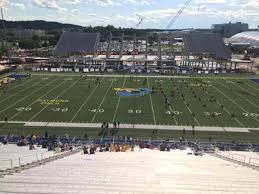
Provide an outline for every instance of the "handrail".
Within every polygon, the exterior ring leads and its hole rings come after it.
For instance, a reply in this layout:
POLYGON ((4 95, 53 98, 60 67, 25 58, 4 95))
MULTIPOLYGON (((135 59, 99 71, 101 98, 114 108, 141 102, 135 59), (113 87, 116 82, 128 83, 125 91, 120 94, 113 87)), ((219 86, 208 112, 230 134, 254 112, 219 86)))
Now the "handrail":
POLYGON ((256 165, 254 166, 259 166, 259 159, 253 158, 249 158, 249 164, 256 165), (256 161, 258 162, 253 162, 256 161))
POLYGON ((20 166, 28 163, 35 162, 41 160, 58 155, 61 153, 49 152, 40 152, 38 153, 22 156, 6 159, 0 160, 0 163, 6 163, 6 165, 0 166, 0 170, 4 170, 10 168, 16 167, 20 167, 20 166))
POLYGON ((219 156, 220 157, 221 157, 232 160, 236 162, 241 162, 241 163, 257 167, 259 167, 259 159, 243 155, 240 154, 227 152, 227 154, 224 153, 226 152, 222 152, 216 151, 215 154, 219 156))

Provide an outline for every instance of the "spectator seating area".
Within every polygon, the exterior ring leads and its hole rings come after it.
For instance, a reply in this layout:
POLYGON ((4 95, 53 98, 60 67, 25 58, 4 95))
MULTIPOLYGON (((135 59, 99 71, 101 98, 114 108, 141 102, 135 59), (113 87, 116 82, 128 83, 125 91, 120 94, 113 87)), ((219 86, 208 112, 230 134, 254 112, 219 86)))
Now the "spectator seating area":
POLYGON ((7 70, 9 67, 2 65, 0 65, 0 72, 7 70))
POLYGON ((253 166, 258 166, 259 168, 259 154, 255 152, 250 152, 234 151, 218 151, 217 154, 218 154, 227 158, 228 158, 245 163, 255 165, 253 166))
POLYGON ((15 167, 29 163, 48 157, 52 156, 54 153, 53 151, 49 151, 40 147, 36 147, 35 145, 35 149, 31 150, 29 150, 29 145, 27 146, 22 146, 20 147, 14 144, 2 145, 0 143, 0 170, 3 170, 9 168, 15 167))
MULTIPOLYGON (((4 76, 0 77, 0 86, 11 83, 12 82, 19 80, 22 80, 27 78, 31 76, 30 74, 11 74, 7 76, 4 76)), ((0 68, 0 73, 1 71, 1 66, 0 68)))
POLYGON ((8 76, 10 78, 14 78, 16 80, 22 80, 27 78, 31 76, 30 74, 12 74, 8 76))
POLYGON ((193 194, 198 193, 216 193, 257 194, 259 189, 259 175, 258 171, 214 157, 209 154, 205 154, 202 156, 195 156, 190 149, 184 150, 172 150, 169 152, 160 152, 159 150, 141 149, 136 145, 133 152, 130 148, 125 152, 97 152, 91 155, 79 153, 52 162, 45 165, 29 169, 16 174, 6 176, 0 179, 0 193, 35 193, 64 194, 69 193, 73 194, 84 193, 112 193, 129 194, 138 193, 142 194, 149 193, 175 193, 189 193, 193 194))

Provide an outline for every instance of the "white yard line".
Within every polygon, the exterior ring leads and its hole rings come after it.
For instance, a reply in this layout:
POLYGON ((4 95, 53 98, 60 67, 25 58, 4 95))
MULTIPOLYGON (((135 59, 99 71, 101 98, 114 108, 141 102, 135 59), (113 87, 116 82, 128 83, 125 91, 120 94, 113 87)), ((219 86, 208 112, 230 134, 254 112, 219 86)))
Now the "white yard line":
MULTIPOLYGON (((178 123, 175 117, 177 116, 175 114, 173 117, 177 126, 178 126, 178 123)), ((169 108, 172 114, 173 114, 173 111, 171 106, 169 106, 169 108)))
POLYGON ((113 84, 114 80, 114 78, 111 83, 104 96, 100 104, 99 105, 99 106, 91 121, 91 123, 94 121, 99 111, 99 110, 101 107, 105 99, 113 84))
MULTIPOLYGON (((41 82, 39 81, 34 84, 22 89, 21 91, 16 93, 9 96, 6 96, 9 98, 5 98, 2 100, 0 102, 1 103, 5 101, 14 96, 15 96, 20 93, 30 88, 31 86, 32 88, 35 84, 41 82)), ((7 91, 7 93, 11 93, 9 92, 19 87, 20 86, 22 86, 29 83, 34 80, 38 80, 36 79, 30 79, 23 82, 24 83, 19 84, 16 86, 7 91)))
MULTIPOLYGON (((173 117, 176 124, 178 127, 178 121, 177 123, 176 115, 173 116, 173 117)), ((171 106, 170 104, 169 108, 172 114, 173 114, 173 111, 171 106)), ((171 85, 170 78, 169 80, 169 81, 171 85)))
POLYGON ((20 81, 14 80, 16 81, 10 82, 12 83, 7 86, 14 85, 15 85, 15 86, 7 90, 10 91, 11 91, 15 89, 28 83, 34 80, 35 80, 39 79, 34 77, 33 78, 31 77, 29 78, 24 79, 26 80, 18 80, 20 81))
MULTIPOLYGON (((152 112, 155 126, 157 122, 156 123, 156 119, 154 109, 152 98, 151 93, 149 93, 150 100, 152 112)), ((150 88, 148 77, 147 78, 147 82, 149 90, 150 88)))
MULTIPOLYGON (((241 89, 245 91, 251 95, 253 96, 254 95, 250 90, 249 92, 246 88, 242 87, 238 84, 234 85, 232 82, 232 85, 237 86, 241 89)), ((224 81, 226 80, 224 79, 223 79, 224 81)))
MULTIPOLYGON (((187 108, 190 114, 194 113, 189 107, 185 101, 183 101, 183 102, 187 108)), ((201 126, 199 122, 196 117, 197 116, 194 117, 191 115, 195 121, 198 126, 201 126)))
MULTIPOLYGON (((190 113, 191 114, 195 112, 192 112, 192 111, 189 107, 185 101, 184 100, 184 104, 185 104, 187 108, 190 113)), ((200 124, 195 115, 195 117, 194 117, 191 115, 194 119, 197 125, 200 126, 200 124)))
MULTIPOLYGON (((72 119, 71 118, 70 122, 73 122, 78 115, 82 109, 86 104, 95 92, 97 90, 98 86, 97 84, 96 86, 87 97, 86 99, 77 111, 74 115, 72 119)), ((101 82, 103 80, 102 78, 101 82)))
MULTIPOLYGON (((229 97, 223 92, 215 86, 213 86, 216 90, 224 96, 230 101, 234 104, 238 106, 236 107, 240 107, 238 108, 245 112, 250 112, 248 111, 242 107, 237 103, 229 97)), ((252 118, 258 122, 259 122, 259 120, 257 118, 253 117, 250 118, 252 118)))
MULTIPOLYGON (((76 81, 67 88, 62 91, 55 99, 52 100, 54 100, 58 99, 58 98, 71 88, 77 83, 81 80, 80 79, 76 81)), ((38 112, 29 119, 29 121, 31 121, 35 118, 49 106, 50 105, 47 105, 45 106, 38 112)))
MULTIPOLYGON (((2 110, 0 112, 1 113, 17 104, 27 98, 31 96, 35 93, 44 88, 47 86, 48 86, 58 78, 55 79, 47 84, 48 85, 44 85, 40 87, 36 90, 35 90, 31 93, 30 94, 25 96, 19 100, 9 106, 2 110)), ((38 82, 34 84, 33 85, 33 86, 38 84, 42 82, 38 82)))
MULTIPOLYGON (((59 84, 55 87, 53 88, 43 95, 37 98, 37 99, 27 106, 25 107, 29 107, 33 105, 38 102, 38 100, 46 96, 51 92, 57 88, 64 84, 64 82, 67 82, 65 80, 59 84)), ((23 112, 19 112, 17 113, 10 118, 11 120, 15 118, 17 116, 23 112)))
MULTIPOLYGON (((246 86, 247 86, 252 89, 258 91, 259 91, 259 88, 256 87, 256 85, 252 86, 246 82, 246 86)), ((259 84, 256 83, 251 80, 249 80, 255 84, 259 85, 259 84)), ((259 79, 259 78, 258 77, 258 79, 259 79)))
MULTIPOLYGON (((242 127, 245 127, 244 123, 243 125, 235 116, 234 120, 242 127)), ((224 106, 223 110, 228 113, 231 118, 231 114, 228 109, 224 106)), ((220 106, 221 104, 220 105, 218 101, 215 102, 220 106)))
MULTIPOLYGON (((253 90, 257 90, 255 91, 259 92, 259 89, 251 86, 248 84, 246 84, 247 86, 253 90)), ((258 83, 258 85, 259 85, 259 84, 258 83)))
MULTIPOLYGON (((112 122, 113 120, 114 122, 116 118, 119 105, 120 104, 121 96, 119 96, 118 100, 114 114, 112 122)), ((125 86, 126 78, 125 76, 124 79, 123 86, 121 87, 124 87, 125 86)))
POLYGON ((254 106, 259 109, 259 106, 254 103, 246 98, 242 96, 236 92, 234 91, 235 94, 239 96, 239 97, 243 99, 249 103, 253 106, 254 106))
MULTIPOLYGON (((234 91, 233 92, 241 98, 242 98, 249 103, 257 108, 259 108, 259 106, 254 103, 241 95, 234 91)), ((219 83, 224 87, 227 89, 232 89, 230 88, 229 87, 224 85, 224 84, 219 81, 217 82, 219 83)), ((237 86, 250 94, 251 95, 255 95, 251 93, 238 85, 237 86)), ((237 85, 231 84, 234 86, 235 86, 237 85)))
MULTIPOLYGON (((239 120, 235 117, 233 118, 241 127, 245 127, 245 125, 239 120)), ((232 118, 232 116, 229 110, 224 106, 223 110, 232 118)), ((217 99, 216 102, 220 107, 221 105, 218 101, 217 99)), ((214 85, 213 87, 215 87, 214 85)))

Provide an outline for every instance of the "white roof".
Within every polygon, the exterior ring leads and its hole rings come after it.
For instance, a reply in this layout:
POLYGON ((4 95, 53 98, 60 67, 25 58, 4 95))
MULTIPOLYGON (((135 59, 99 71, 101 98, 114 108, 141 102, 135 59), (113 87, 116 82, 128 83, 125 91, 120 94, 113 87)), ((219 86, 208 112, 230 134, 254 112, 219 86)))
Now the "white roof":
POLYGON ((106 55, 99 55, 94 58, 95 60, 98 59, 96 60, 101 59, 105 59, 106 57, 106 55))
MULTIPOLYGON (((142 61, 148 60, 149 61, 153 61, 158 60, 158 57, 156 56, 147 56, 147 60, 145 56, 146 55, 136 55, 135 58, 135 60, 142 61)), ((133 55, 123 55, 121 59, 123 61, 132 61, 133 59, 133 55)))
POLYGON ((229 39, 228 38, 227 42, 232 43, 241 44, 245 44, 249 43, 251 47, 252 46, 259 46, 259 31, 247 31, 249 32, 244 32, 237 34, 233 36, 229 39))

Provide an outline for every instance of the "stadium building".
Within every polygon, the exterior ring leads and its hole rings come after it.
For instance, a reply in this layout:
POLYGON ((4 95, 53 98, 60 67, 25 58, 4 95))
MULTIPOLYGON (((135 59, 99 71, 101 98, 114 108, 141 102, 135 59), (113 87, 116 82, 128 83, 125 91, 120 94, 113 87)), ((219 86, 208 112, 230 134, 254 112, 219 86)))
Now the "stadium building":
POLYGON ((33 71, 72 72, 114 72, 137 73, 171 73, 169 72, 184 74, 189 72, 201 74, 218 73, 224 73, 237 69, 237 65, 233 65, 231 58, 231 52, 224 42, 220 35, 214 33, 196 32, 191 31, 182 33, 160 34, 153 36, 140 37, 124 35, 123 33, 120 37, 114 37, 111 33, 107 41, 101 41, 101 34, 97 33, 64 32, 55 48, 54 55, 46 65, 34 65, 33 71))
POLYGON ((231 23, 221 24, 216 24, 212 25, 213 32, 221 34, 224 38, 228 38, 236 34, 246 31, 248 31, 249 27, 250 26, 246 23, 243 23, 239 22, 233 23, 229 22, 231 23))
MULTIPOLYGON (((259 77, 251 74, 231 74, 215 76, 206 74, 222 74, 239 72, 244 69, 248 72, 252 72, 253 64, 249 55, 252 50, 259 51, 259 32, 242 32, 248 30, 248 24, 239 23, 214 25, 214 33, 209 30, 200 30, 154 32, 141 37, 123 34, 116 36, 111 34, 105 39, 98 33, 64 32, 53 51, 47 58, 29 56, 34 52, 27 50, 22 52, 24 57, 6 57, 0 64, 0 194, 161 194, 259 194, 259 77), (233 46, 249 56, 247 60, 236 57, 233 46), (157 75, 152 73, 169 75, 157 75)), ((21 38, 45 35, 44 31, 25 30, 14 35, 21 38)), ((190 4, 192 0, 187 0, 169 23, 167 29, 171 29, 176 20, 190 4)), ((4 26, 3 10, 1 12, 4 26)), ((142 23, 144 16, 137 25, 142 23)))

